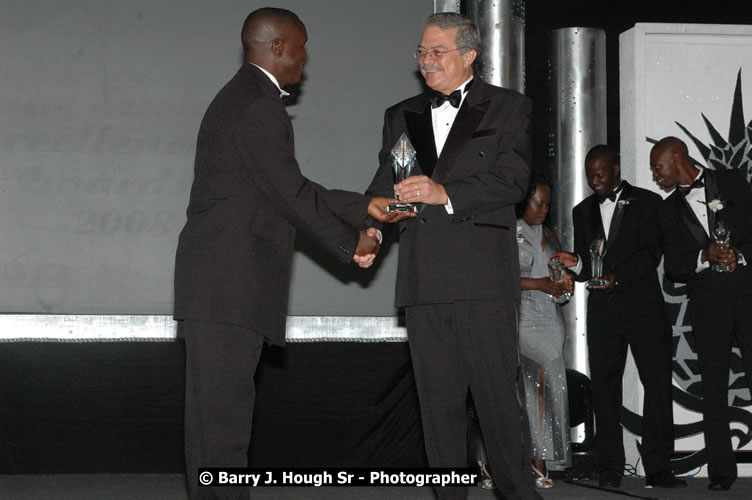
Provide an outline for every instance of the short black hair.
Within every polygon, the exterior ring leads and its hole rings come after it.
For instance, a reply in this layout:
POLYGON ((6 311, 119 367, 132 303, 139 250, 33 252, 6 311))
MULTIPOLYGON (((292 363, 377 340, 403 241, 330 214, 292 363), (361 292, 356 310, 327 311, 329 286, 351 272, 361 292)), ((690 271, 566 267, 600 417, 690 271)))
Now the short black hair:
POLYGON ((599 144, 590 149, 585 158, 585 164, 586 164, 597 159, 605 159, 610 167, 613 167, 620 164, 620 154, 616 149, 610 146, 602 144, 599 144))
POLYGON ((250 13, 245 20, 241 32, 241 39, 244 49, 250 47, 254 31, 262 20, 272 20, 292 24, 303 23, 296 14, 289 10, 280 8, 266 7, 262 7, 250 13))

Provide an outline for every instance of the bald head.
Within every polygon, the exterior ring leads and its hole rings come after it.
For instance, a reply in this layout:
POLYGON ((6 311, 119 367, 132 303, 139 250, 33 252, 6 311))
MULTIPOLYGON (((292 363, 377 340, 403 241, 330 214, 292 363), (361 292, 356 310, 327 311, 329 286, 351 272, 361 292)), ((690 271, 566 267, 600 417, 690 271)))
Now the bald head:
POLYGON ((699 169, 692 165, 686 143, 676 137, 668 136, 658 141, 651 150, 650 155, 650 162, 653 178, 661 188, 669 190, 675 188, 678 184, 685 185, 691 184, 699 172, 699 169))
POLYGON ((673 154, 677 154, 683 156, 689 162, 689 154, 687 145, 680 139, 673 136, 667 136, 660 140, 653 146, 652 150, 669 151, 673 154))
POLYGON ((241 34, 241 40, 243 45, 245 62, 253 63, 267 70, 276 77, 281 87, 298 84, 302 76, 302 68, 307 56, 304 46, 307 40, 307 33, 304 25, 297 15, 290 11, 285 9, 267 7, 256 10, 249 15, 244 22, 241 34))

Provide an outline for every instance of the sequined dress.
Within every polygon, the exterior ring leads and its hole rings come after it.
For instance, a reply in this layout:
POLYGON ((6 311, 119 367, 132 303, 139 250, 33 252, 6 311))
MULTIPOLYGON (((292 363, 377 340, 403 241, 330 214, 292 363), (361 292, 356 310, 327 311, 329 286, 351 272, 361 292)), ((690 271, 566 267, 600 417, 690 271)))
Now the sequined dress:
MULTIPOLYGON (((526 407, 531 429, 532 457, 545 460, 548 470, 560 470, 571 465, 570 433, 565 365, 563 355, 565 332, 561 308, 549 300, 546 293, 536 290, 523 290, 520 309, 519 344, 526 400, 526 407), (543 414, 539 406, 539 380, 541 367, 543 371, 543 414)), ((521 219, 517 219, 517 236, 521 274, 522 278, 536 278, 548 276, 548 262, 551 255, 559 249, 558 242, 549 230, 540 225, 531 227, 521 219), (546 242, 545 250, 541 248, 544 237, 546 242)))

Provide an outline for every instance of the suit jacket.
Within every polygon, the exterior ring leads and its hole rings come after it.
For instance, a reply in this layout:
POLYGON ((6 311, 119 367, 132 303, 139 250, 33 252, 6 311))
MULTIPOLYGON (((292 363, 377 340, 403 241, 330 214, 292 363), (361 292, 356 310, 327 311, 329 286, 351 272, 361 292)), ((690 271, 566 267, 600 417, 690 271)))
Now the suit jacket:
MULTIPOLYGON (((658 213, 661 197, 657 194, 622 181, 624 186, 610 225, 603 268, 603 275, 613 273, 619 284, 612 293, 591 290, 588 296, 588 325, 608 327, 615 325, 641 326, 637 333, 645 331, 648 325, 658 324, 661 329, 665 327, 665 307, 656 269, 661 259, 661 243, 658 213)), ((605 238, 597 195, 593 194, 573 208, 574 240, 575 251, 582 260, 582 270, 577 278, 578 282, 592 279, 590 245, 597 237, 605 238)))
POLYGON ((302 175, 294 156, 294 138, 292 124, 275 86, 265 74, 251 64, 245 64, 219 92, 206 111, 199 130, 192 188, 187 213, 187 222, 180 235, 177 249, 175 275, 175 318, 228 323, 251 329, 276 344, 284 343, 291 266, 296 229, 303 231, 323 248, 343 262, 351 263, 358 240, 358 232, 350 225, 356 221, 362 225, 366 218, 368 199, 357 193, 328 192, 302 175), (351 224, 347 224, 335 214, 334 209, 350 219, 351 224))
MULTIPOLYGON (((735 295, 748 294, 752 278, 752 195, 749 184, 735 171, 723 171, 705 170, 704 176, 706 200, 720 199, 724 201, 724 208, 717 213, 731 229, 731 245, 741 251, 747 260, 748 266, 738 266, 733 273, 718 273, 709 268, 696 273, 698 255, 703 248, 707 247, 711 240, 692 211, 684 197, 676 190, 662 203, 660 220, 665 242, 664 248, 665 256, 664 266, 666 274, 674 281, 687 283, 690 303, 713 305, 729 294, 735 295)), ((716 215, 710 212, 709 224, 712 229, 716 215)))
POLYGON ((520 299, 520 279, 515 232, 515 204, 526 196, 530 173, 530 100, 516 92, 475 81, 458 112, 440 157, 436 153, 428 94, 419 94, 386 110, 384 123, 382 148, 379 154, 380 166, 366 194, 393 196, 393 177, 390 151, 404 131, 416 150, 419 170, 444 186, 455 211, 451 216, 443 206, 425 206, 418 216, 399 223, 399 254, 396 299, 396 307, 434 303, 450 303, 456 300, 520 299))

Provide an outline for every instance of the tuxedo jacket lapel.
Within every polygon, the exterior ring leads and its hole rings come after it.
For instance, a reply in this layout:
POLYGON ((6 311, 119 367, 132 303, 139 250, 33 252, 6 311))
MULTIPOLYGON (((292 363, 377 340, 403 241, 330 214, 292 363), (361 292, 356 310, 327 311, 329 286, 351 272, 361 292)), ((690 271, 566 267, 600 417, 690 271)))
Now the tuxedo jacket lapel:
POLYGON ((431 108, 426 97, 424 109, 421 111, 413 111, 405 110, 404 115, 409 137, 415 149, 418 163, 422 174, 431 177, 433 173, 437 160, 435 140, 433 132, 431 108))
POLYGON ((600 210, 600 205, 596 196, 593 195, 591 198, 591 206, 590 210, 591 220, 591 224, 593 235, 592 240, 588 242, 588 246, 597 238, 601 238, 605 239, 605 232, 600 210))
POLYGON ((628 204, 624 203, 622 204, 622 208, 619 207, 619 202, 622 201, 631 200, 629 197, 632 192, 630 184, 626 181, 622 181, 624 185, 619 200, 614 208, 614 210, 609 229, 606 247, 607 250, 616 239, 616 238, 620 229, 624 213, 627 210, 628 204))
POLYGON ((686 199, 682 194, 677 192, 676 195, 676 209, 681 218, 687 226, 690 232, 694 238, 701 246, 705 246, 708 237, 700 222, 686 199))
MULTIPOLYGON (((712 200, 719 198, 719 190, 716 176, 711 173, 710 171, 706 170, 704 176, 706 204, 712 200)), ((716 213, 714 212, 706 205, 707 214, 708 218, 709 230, 711 234, 716 223, 716 213)))
POLYGON ((441 155, 436 164, 436 177, 433 179, 440 184, 446 180, 451 170, 457 164, 456 159, 465 144, 471 139, 473 134, 484 115, 488 106, 488 101, 475 105, 471 104, 472 100, 473 90, 471 89, 461 106, 453 123, 442 151, 441 155))

